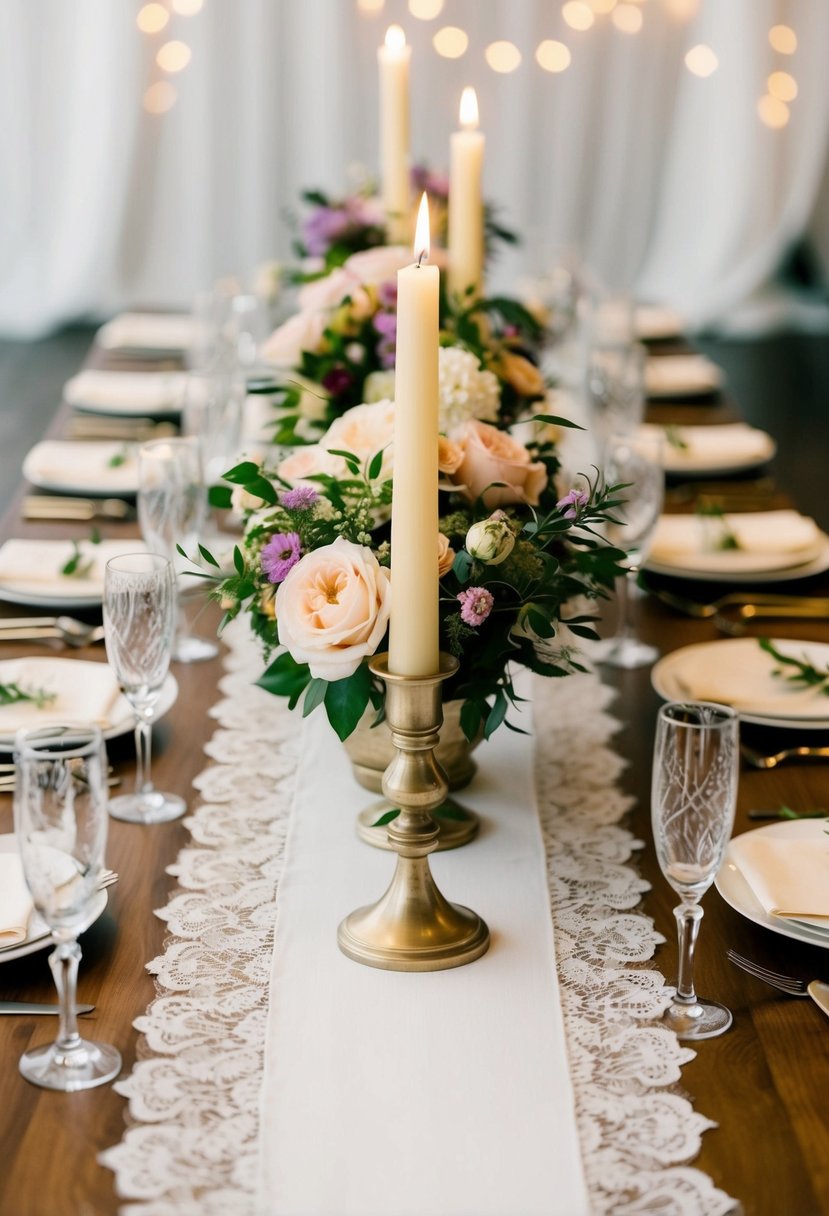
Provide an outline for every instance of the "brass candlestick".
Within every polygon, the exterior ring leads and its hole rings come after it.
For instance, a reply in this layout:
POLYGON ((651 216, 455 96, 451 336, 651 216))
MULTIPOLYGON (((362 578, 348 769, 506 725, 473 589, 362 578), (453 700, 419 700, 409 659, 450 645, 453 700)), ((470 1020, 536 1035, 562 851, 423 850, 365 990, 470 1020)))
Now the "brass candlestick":
POLYGON ((447 794, 446 779, 434 756, 442 720, 441 683, 457 671, 457 660, 442 653, 440 673, 422 678, 401 676, 388 672, 388 654, 376 656, 370 665, 372 672, 386 682, 386 716, 396 751, 383 777, 383 793, 401 812, 388 826, 388 841, 398 856, 394 875, 387 891, 376 904, 353 911, 338 927, 338 945, 347 956, 366 965, 397 971, 430 971, 457 967, 480 957, 489 946, 489 932, 483 920, 470 909, 448 902, 437 888, 430 870, 428 856, 436 847, 439 831, 430 812, 441 805, 447 794))

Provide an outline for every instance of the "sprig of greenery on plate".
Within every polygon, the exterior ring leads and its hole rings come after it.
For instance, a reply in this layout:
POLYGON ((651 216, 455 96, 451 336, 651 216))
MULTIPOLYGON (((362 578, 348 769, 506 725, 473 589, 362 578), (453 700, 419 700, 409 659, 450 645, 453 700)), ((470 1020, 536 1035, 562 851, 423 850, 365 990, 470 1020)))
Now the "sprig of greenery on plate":
POLYGON ((829 695, 829 668, 822 670, 811 663, 804 657, 800 659, 781 653, 767 637, 758 639, 760 647, 781 665, 773 674, 791 683, 820 690, 825 695, 829 695))
POLYGON ((36 708, 40 709, 55 701, 57 694, 42 688, 38 689, 25 689, 15 681, 7 683, 0 683, 0 706, 10 705, 25 702, 33 703, 36 708))

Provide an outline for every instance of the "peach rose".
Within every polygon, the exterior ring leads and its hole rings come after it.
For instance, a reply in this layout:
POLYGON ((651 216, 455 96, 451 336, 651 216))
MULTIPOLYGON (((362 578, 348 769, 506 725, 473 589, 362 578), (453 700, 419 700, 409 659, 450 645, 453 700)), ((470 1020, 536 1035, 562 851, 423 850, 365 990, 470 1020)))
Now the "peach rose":
POLYGON ((438 577, 441 578, 451 570, 456 555, 450 544, 449 539, 444 533, 438 533, 438 577))
POLYGON ((337 268, 327 275, 304 284, 298 294, 298 302, 301 312, 317 311, 335 307, 353 290, 359 287, 359 280, 342 268, 337 268))
POLYGON ((324 313, 316 312, 299 312, 278 327, 264 343, 261 353, 263 358, 269 363, 279 367, 292 367, 299 363, 302 351, 319 351, 326 325, 324 313))
MULTIPOLYGON (((339 418, 334 421, 320 442, 320 447, 328 452, 332 450, 347 451, 354 454, 360 462, 361 466, 379 451, 383 450, 383 460, 379 476, 380 480, 391 479, 393 471, 393 455, 392 446, 394 427, 394 403, 388 399, 369 404, 360 404, 349 409, 339 418)), ((336 460, 340 475, 348 476, 347 468, 342 457, 330 457, 331 462, 336 460)))
POLYGON ((389 245, 370 248, 351 255, 344 263, 343 270, 358 282, 370 286, 376 286, 385 282, 396 282, 397 272, 404 267, 411 264, 414 260, 411 248, 401 245, 389 245))
POLYGON ((374 654, 385 633, 389 617, 391 595, 390 572, 378 563, 370 549, 339 537, 332 544, 308 553, 289 572, 276 592, 276 613, 280 641, 296 661, 308 663, 312 677, 339 681, 352 675, 365 657, 374 654))
POLYGON ((541 493, 547 485, 548 475, 543 462, 531 462, 528 450, 507 433, 481 421, 469 421, 458 438, 464 450, 463 459, 452 479, 470 502, 481 496, 488 509, 521 501, 536 506, 541 493), (496 486, 494 482, 505 483, 496 486))
POLYGON ((463 447, 443 435, 438 436, 438 462, 439 472, 448 476, 455 473, 463 460, 463 447))
POLYGON ((505 380, 522 396, 534 397, 543 395, 545 391, 545 385, 543 377, 536 365, 523 356, 511 351, 504 351, 498 360, 497 369, 501 376, 505 380))
POLYGON ((318 444, 299 447, 278 464, 278 474, 285 481, 293 485, 304 484, 314 485, 308 478, 316 474, 334 472, 335 464, 329 453, 324 451, 318 444))

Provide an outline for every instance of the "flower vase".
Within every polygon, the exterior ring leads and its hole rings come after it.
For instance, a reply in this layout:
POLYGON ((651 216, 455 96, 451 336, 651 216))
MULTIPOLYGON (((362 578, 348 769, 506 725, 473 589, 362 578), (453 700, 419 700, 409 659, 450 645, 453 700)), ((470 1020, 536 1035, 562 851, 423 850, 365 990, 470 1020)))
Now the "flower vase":
MULTIPOLYGON (((383 774, 395 754, 389 730, 385 722, 372 726, 375 715, 371 709, 363 717, 354 731, 343 743, 350 760, 355 780, 366 789, 381 795, 383 774)), ((448 701, 443 706, 444 717, 440 732, 440 742, 435 750, 435 756, 445 773, 450 791, 457 791, 469 784, 478 768, 471 754, 482 738, 480 732, 471 742, 465 735, 460 724, 461 701, 448 701)), ((431 814, 440 827, 438 851, 466 845, 477 833, 479 824, 478 816, 449 797, 439 809, 431 814)), ((375 847, 389 849, 386 827, 392 817, 394 808, 383 798, 363 809, 358 816, 357 831, 361 839, 375 847)))

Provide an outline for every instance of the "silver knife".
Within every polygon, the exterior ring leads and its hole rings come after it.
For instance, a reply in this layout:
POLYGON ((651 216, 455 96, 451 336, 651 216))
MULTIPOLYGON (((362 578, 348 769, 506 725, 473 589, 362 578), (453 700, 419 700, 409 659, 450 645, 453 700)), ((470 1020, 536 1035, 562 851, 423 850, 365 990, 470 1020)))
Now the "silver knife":
POLYGON ((817 980, 813 980, 808 985, 808 993, 822 1011, 829 1016, 829 985, 825 982, 817 980))
MULTIPOLYGON (((0 1001, 0 1014, 46 1014, 55 1015, 59 1013, 59 1006, 30 1002, 0 1001)), ((76 1011, 78 1015, 91 1013, 94 1009, 95 1005, 76 1005, 76 1011)))

